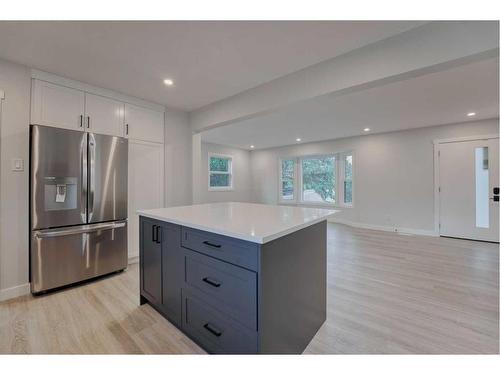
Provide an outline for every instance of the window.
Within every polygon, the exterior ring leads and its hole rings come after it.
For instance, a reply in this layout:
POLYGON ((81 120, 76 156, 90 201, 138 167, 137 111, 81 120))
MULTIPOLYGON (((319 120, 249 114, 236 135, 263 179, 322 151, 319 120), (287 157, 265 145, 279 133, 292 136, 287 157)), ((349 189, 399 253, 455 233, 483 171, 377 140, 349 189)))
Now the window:
POLYGON ((332 204, 336 202, 336 169, 335 156, 325 156, 323 157, 309 157, 301 160, 302 184, 302 202, 325 203, 332 204))
POLYGON ((353 199, 353 163, 352 154, 344 154, 343 157, 343 173, 342 171, 343 177, 343 199, 344 205, 352 205, 353 199))
POLYGON ((279 202, 284 203, 289 203, 331 205, 346 207, 352 207, 354 198, 353 178, 353 156, 351 152, 320 155, 285 158, 279 160, 279 202))
POLYGON ((296 167, 296 163, 295 159, 282 159, 280 162, 280 201, 295 201, 295 183, 296 167))
POLYGON ((209 178, 209 190, 232 190, 232 158, 229 156, 221 155, 209 154, 208 160, 209 178))
POLYGON ((479 147, 475 149, 475 179, 476 213, 476 227, 481 228, 489 228, 489 172, 488 147, 479 147))

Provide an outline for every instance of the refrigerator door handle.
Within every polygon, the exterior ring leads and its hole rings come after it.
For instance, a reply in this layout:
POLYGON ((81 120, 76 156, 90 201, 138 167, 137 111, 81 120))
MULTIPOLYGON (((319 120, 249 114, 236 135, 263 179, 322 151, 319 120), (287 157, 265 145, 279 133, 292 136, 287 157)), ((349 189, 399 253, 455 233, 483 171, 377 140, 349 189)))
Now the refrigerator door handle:
POLYGON ((96 141, 94 136, 92 133, 88 133, 89 140, 88 145, 89 143, 89 188, 88 201, 89 199, 88 206, 88 222, 90 222, 92 218, 93 214, 94 203, 95 185, 95 171, 96 165, 95 165, 96 141))
POLYGON ((35 237, 40 238, 47 238, 65 236, 92 232, 104 230, 108 230, 120 228, 126 226, 126 221, 120 221, 122 222, 106 223, 96 224, 80 226, 77 228, 50 229, 45 230, 35 231, 34 232, 35 237))
POLYGON ((81 190, 80 203, 81 207, 80 212, 82 221, 87 223, 87 167, 88 169, 87 162, 87 135, 86 133, 82 139, 80 151, 81 155, 81 190))

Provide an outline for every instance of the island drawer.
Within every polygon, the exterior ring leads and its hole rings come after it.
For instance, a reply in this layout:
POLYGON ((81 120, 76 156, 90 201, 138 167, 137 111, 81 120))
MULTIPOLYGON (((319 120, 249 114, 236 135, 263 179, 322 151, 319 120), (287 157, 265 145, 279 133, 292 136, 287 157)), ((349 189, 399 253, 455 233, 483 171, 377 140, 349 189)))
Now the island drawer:
POLYGON ((209 301, 216 306, 250 329, 257 330, 257 274, 249 270, 185 249, 185 281, 188 286, 196 289, 204 293, 209 301))
POLYGON ((221 260, 256 271, 258 268, 258 252, 259 246, 258 244, 229 237, 190 228, 186 227, 182 227, 181 245, 186 248, 200 252, 221 260))
POLYGON ((227 354, 232 354, 257 353, 258 349, 258 335, 256 331, 252 331, 245 328, 225 314, 205 302, 193 293, 183 289, 182 327, 186 332, 191 337, 210 353, 227 354))

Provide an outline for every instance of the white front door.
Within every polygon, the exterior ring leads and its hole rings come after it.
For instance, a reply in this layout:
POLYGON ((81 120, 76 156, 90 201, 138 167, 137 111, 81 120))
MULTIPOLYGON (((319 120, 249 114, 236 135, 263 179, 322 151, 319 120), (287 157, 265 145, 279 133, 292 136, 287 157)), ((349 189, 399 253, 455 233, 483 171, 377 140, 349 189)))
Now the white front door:
POLYGON ((499 236, 499 185, 499 139, 491 139, 443 143, 439 145, 439 190, 440 235, 461 238, 499 242, 499 236))

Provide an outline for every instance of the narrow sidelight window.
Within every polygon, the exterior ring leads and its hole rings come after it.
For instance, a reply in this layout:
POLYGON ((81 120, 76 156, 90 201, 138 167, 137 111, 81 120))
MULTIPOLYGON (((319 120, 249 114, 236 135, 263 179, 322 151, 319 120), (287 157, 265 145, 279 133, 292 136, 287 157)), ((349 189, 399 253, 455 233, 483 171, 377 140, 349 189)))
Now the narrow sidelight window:
POLYGON ((479 147, 475 149, 475 186, 476 220, 476 227, 481 228, 489 228, 489 170, 488 147, 479 147))
POLYGON ((295 189, 296 167, 296 159, 282 159, 280 163, 280 200, 286 202, 290 202, 295 201, 295 189))

